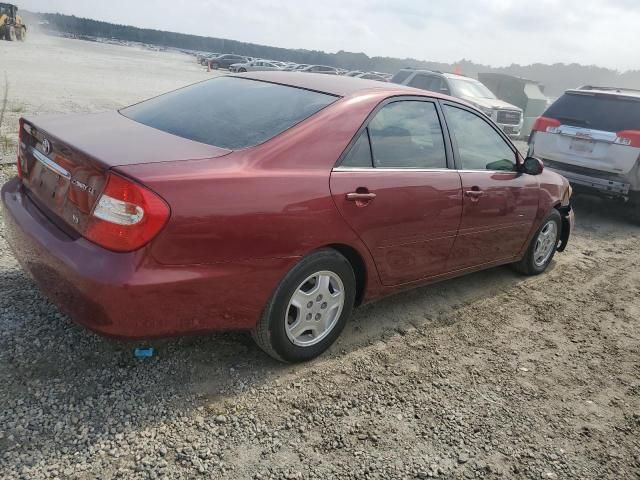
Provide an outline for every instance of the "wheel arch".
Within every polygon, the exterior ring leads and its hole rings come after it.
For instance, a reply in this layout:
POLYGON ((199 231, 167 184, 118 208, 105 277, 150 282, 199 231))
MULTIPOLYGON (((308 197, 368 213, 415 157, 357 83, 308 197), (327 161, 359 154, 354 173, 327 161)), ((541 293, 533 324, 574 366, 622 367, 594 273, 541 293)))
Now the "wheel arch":
POLYGON ((330 248, 336 250, 348 260, 353 269, 356 281, 356 306, 363 304, 367 286, 367 267, 364 259, 360 253, 354 248, 345 244, 329 244, 324 248, 330 248))

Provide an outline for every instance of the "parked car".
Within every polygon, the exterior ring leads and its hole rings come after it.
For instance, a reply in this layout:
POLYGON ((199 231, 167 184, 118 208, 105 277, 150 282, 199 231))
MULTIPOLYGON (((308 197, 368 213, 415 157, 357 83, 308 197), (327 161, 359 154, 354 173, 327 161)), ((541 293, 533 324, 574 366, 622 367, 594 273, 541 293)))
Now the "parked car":
POLYGON ((428 70, 418 70, 406 68, 400 71, 392 77, 391 82, 410 86, 421 89, 442 93, 460 98, 474 105, 493 120, 512 138, 516 138, 520 136, 523 124, 523 114, 522 109, 497 98, 487 87, 477 80, 461 75, 428 70))
POLYGON ((351 77, 355 77, 364 73, 366 73, 358 70, 353 70, 355 71, 350 71, 346 73, 345 72, 345 76, 351 77))
POLYGON ((304 361, 319 355, 337 339, 354 307, 397 291, 499 265, 512 264, 526 274, 541 274, 568 241, 572 222, 569 183, 533 158, 524 159, 502 131, 481 113, 448 96, 342 76, 326 77, 281 72, 257 72, 217 77, 114 112, 21 119, 17 177, 2 186, 4 236, 19 261, 49 298, 79 323, 105 335, 129 338, 145 338, 224 330, 247 330, 267 353, 286 362, 304 361))
POLYGON ((211 53, 209 54, 204 55, 200 58, 199 62, 201 65, 206 66, 209 62, 211 59, 216 58, 222 54, 216 53, 211 53))
POLYGON ((210 59, 209 62, 210 68, 216 70, 222 68, 229 68, 232 64, 241 63, 247 63, 248 61, 246 57, 238 55, 232 54, 226 54, 210 59))
POLYGON ((229 67, 229 71, 234 72, 264 71, 273 71, 282 70, 282 67, 274 63, 266 61, 260 60, 253 60, 255 61, 244 63, 240 63, 234 64, 229 67))
POLYGON ((536 119, 541 116, 548 106, 548 100, 544 93, 544 87, 539 82, 509 75, 500 73, 478 73, 478 79, 482 83, 494 93, 496 97, 520 108, 523 110, 523 126, 520 133, 520 137, 524 139, 528 138, 532 130, 532 127, 536 119))
POLYGON ((388 82, 388 80, 382 76, 378 74, 369 72, 370 73, 362 73, 358 75, 356 75, 356 78, 358 78, 370 80, 374 80, 384 82, 388 82))
POLYGON ((334 67, 319 65, 313 65, 300 69, 301 72, 310 73, 316 73, 334 75, 338 75, 338 70, 334 67))
POLYGON ((561 174, 568 179, 576 191, 622 200, 630 204, 632 216, 640 222, 640 91, 620 88, 586 86, 581 88, 569 90, 553 103, 535 123, 529 142, 530 152, 540 157, 548 168, 561 174))

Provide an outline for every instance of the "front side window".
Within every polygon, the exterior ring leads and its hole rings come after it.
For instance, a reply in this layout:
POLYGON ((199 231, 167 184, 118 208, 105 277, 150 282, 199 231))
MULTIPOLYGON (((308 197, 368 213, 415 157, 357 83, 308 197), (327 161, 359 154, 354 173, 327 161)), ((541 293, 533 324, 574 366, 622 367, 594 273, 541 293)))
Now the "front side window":
POLYGON ((516 155, 510 146, 487 122, 471 112, 445 104, 444 108, 450 131, 454 136, 457 144, 459 157, 462 169, 471 170, 514 171, 516 166, 516 155))
POLYGON ((433 103, 420 101, 399 101, 384 106, 369 123, 369 132, 375 168, 412 168, 429 169, 446 168, 446 159, 445 146, 441 127, 436 107, 433 103))

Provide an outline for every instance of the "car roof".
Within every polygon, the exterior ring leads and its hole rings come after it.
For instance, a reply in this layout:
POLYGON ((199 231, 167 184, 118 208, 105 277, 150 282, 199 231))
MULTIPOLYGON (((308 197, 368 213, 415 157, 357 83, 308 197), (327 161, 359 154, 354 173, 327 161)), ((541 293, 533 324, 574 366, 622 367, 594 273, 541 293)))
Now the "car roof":
POLYGON ((588 86, 583 86, 577 89, 571 89, 566 91, 566 93, 575 94, 589 94, 617 96, 623 96, 635 98, 640 100, 640 90, 637 90, 629 88, 607 87, 602 87, 594 86, 586 85, 588 86))
POLYGON ((438 98, 450 98, 433 92, 428 92, 403 85, 383 83, 375 80, 369 80, 339 75, 328 75, 312 73, 305 73, 281 71, 273 72, 252 72, 229 75, 235 77, 246 78, 291 86, 325 93, 342 97, 354 95, 360 92, 375 90, 382 90, 387 91, 391 94, 401 94, 426 96, 438 98))
POLYGON ((475 79, 464 75, 447 72, 444 72, 436 70, 432 70, 424 68, 412 68, 408 67, 401 70, 406 71, 418 73, 423 73, 442 76, 446 78, 479 81, 475 79))

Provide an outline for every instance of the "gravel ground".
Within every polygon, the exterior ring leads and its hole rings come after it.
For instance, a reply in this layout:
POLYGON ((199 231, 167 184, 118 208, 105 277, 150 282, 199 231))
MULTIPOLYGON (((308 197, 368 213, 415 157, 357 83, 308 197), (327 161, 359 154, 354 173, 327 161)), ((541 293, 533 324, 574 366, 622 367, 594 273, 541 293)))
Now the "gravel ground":
MULTIPOLYGON (((246 334, 227 334, 153 342, 158 354, 147 360, 133 359, 131 344, 104 339, 75 326, 41 295, 17 264, 4 241, 0 215, 0 459, 0 479, 58 479, 253 478, 257 479, 576 478, 640 479, 640 228, 631 225, 617 207, 581 196, 576 199, 577 230, 567 253, 557 256, 548 274, 533 278, 520 277, 507 268, 499 268, 397 295, 358 310, 337 345, 315 362, 297 366, 278 365, 258 350, 246 334)), ((13 74, 30 72, 29 82, 47 86, 13 98, 29 112, 90 110, 115 107, 207 76, 186 56, 32 35, 20 54, 6 54, 7 43, 0 43, 1 67, 13 74), (56 53, 60 75, 83 74, 82 89, 51 81, 35 67, 56 53), (167 72, 161 80, 135 81, 150 72, 159 74, 161 64, 167 72), (126 83, 119 77, 133 64, 140 71, 126 83), (106 88, 112 100, 100 100, 106 88)), ((12 167, 0 167, 0 185, 16 172, 12 167)))

